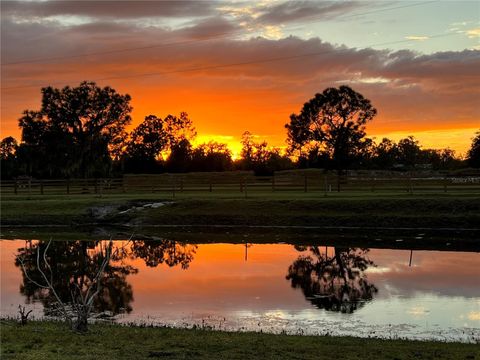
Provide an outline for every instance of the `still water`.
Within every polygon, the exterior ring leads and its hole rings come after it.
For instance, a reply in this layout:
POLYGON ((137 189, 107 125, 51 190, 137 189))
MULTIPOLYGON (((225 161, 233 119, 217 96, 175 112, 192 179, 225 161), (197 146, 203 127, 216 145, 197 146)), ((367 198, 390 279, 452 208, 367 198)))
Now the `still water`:
MULTIPOLYGON (((106 272, 101 295, 95 304, 97 312, 119 322, 179 326, 198 326, 226 330, 249 330, 279 333, 347 335, 474 342, 480 342, 480 254, 473 252, 423 251, 379 249, 364 249, 351 247, 299 246, 284 244, 191 244, 164 240, 152 241, 114 242, 122 249, 106 272)), ((1 285, 0 310, 1 316, 17 316, 18 304, 26 304, 27 310, 32 309, 36 318, 52 314, 53 298, 49 291, 34 285, 23 276, 21 268, 15 258, 19 255, 30 261, 32 278, 38 279, 35 269, 35 249, 40 242, 20 240, 1 240, 0 244, 1 256, 1 285)), ((61 295, 68 299, 70 278, 87 277, 96 260, 92 254, 93 242, 57 242, 52 243, 48 253, 57 290, 61 295)))

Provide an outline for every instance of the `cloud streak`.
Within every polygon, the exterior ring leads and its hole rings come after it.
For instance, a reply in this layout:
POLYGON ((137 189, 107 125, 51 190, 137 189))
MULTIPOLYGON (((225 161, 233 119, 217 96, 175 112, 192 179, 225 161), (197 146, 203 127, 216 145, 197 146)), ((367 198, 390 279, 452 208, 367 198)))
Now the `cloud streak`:
POLYGON ((21 17, 25 19, 46 18, 54 16, 82 16, 100 19, 123 19, 160 17, 164 18, 202 16, 210 15, 214 12, 215 6, 215 2, 211 1, 144 1, 140 0, 134 1, 84 0, 80 1, 57 1, 2 1, 1 5, 2 13, 7 16, 21 17))
POLYGON ((427 40, 430 38, 427 36, 420 36, 416 35, 410 35, 412 36, 407 36, 404 38, 408 40, 423 41, 427 40))

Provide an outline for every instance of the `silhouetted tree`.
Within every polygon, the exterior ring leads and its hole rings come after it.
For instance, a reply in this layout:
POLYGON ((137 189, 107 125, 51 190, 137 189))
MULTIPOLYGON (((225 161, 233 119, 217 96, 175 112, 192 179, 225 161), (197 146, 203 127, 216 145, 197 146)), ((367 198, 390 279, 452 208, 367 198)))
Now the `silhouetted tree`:
POLYGON ((2 160, 15 157, 16 152, 18 145, 16 139, 10 136, 1 140, 0 147, 0 157, 2 160))
MULTIPOLYGON (((109 147, 123 137, 125 127, 130 121, 130 96, 118 94, 115 90, 109 87, 100 88, 93 82, 83 82, 77 87, 65 87, 61 89, 50 87, 42 88, 42 108, 38 111, 26 110, 19 122, 22 132, 22 146, 25 146, 24 156, 34 160, 39 160, 39 164, 47 168, 47 175, 54 176, 95 176, 106 175, 110 171, 111 161, 109 147)), ((41 172, 42 168, 35 169, 28 165, 27 170, 41 172)))
POLYGON ((186 138, 183 138, 177 142, 173 143, 170 149, 170 153, 166 161, 166 167, 167 171, 172 172, 187 172, 191 164, 192 158, 192 147, 190 143, 186 138))
POLYGON ((243 165, 245 169, 252 169, 253 167, 253 160, 255 143, 253 139, 253 135, 249 131, 245 131, 242 135, 241 140, 242 148, 241 153, 241 157, 243 165))
POLYGON ((183 141, 186 140, 191 143, 195 138, 197 134, 195 127, 193 125, 193 121, 191 120, 186 112, 181 112, 179 117, 171 115, 168 115, 164 120, 164 126, 170 147, 173 147, 183 141))
POLYGON ((168 144, 168 140, 166 132, 163 126, 164 125, 163 120, 154 115, 150 115, 144 118, 146 119, 134 129, 130 135, 131 139, 126 150, 133 156, 154 159, 164 150, 165 150, 168 144))
POLYGON ((411 169, 418 165, 436 170, 453 169, 458 168, 462 166, 462 160, 456 157, 455 151, 448 148, 436 150, 437 149, 422 149, 418 141, 412 136, 408 136, 397 143, 387 138, 383 138, 381 142, 372 148, 372 153, 371 162, 373 167, 377 169, 411 169))
POLYGON ((438 153, 439 161, 437 165, 437 163, 433 163, 434 168, 439 169, 450 169, 461 168, 463 164, 463 163, 462 159, 456 156, 456 152, 453 150, 448 148, 444 148, 446 149, 437 150, 437 155, 438 153))
POLYGON ((199 145, 192 152, 192 156, 191 171, 225 171, 232 170, 233 166, 232 154, 227 145, 226 144, 210 141, 210 142, 199 145))
POLYGON ((362 141, 365 136, 365 126, 367 122, 373 119, 377 112, 368 99, 347 86, 341 86, 337 88, 328 88, 304 104, 300 114, 291 114, 290 123, 286 124, 290 152, 301 151, 305 146, 315 144, 322 153, 327 153, 336 169, 341 170, 348 166, 357 153, 358 149, 362 147, 362 141))
MULTIPOLYGON (((301 289, 305 297, 317 307, 330 311, 337 311, 350 313, 354 311, 366 301, 371 300, 378 289, 369 282, 364 272, 369 266, 375 266, 374 262, 367 258, 368 249, 346 248, 334 247, 332 255, 322 254, 319 246, 308 247, 310 254, 301 256, 289 267, 286 279, 291 281, 291 287, 301 289)), ((300 251, 306 251, 306 247, 295 247, 300 251)))
POLYGON ((167 161, 167 167, 173 171, 185 171, 186 167, 185 162, 189 162, 190 155, 186 155, 185 151, 190 152, 191 147, 190 142, 196 137, 196 131, 191 120, 186 112, 182 112, 179 117, 170 115, 162 119, 154 115, 147 116, 144 121, 135 128, 130 135, 130 140, 127 145, 124 158, 125 166, 125 170, 129 172, 157 172, 161 169, 160 165, 163 159, 163 155, 169 154, 167 161), (175 163, 179 161, 182 163, 175 163))
POLYGON ((58 177, 69 176, 74 170, 78 163, 73 136, 45 119, 41 112, 25 111, 23 117, 18 121, 22 130, 22 142, 19 147, 17 153, 19 168, 24 175, 48 177, 58 177))
POLYGON ((306 145, 299 154, 297 161, 297 166, 300 168, 322 168, 326 169, 332 167, 332 162, 328 153, 324 151, 320 148, 318 144, 310 144, 310 146, 306 145))
POLYGON ((163 120, 154 115, 150 115, 130 133, 130 139, 127 144, 124 156, 125 168, 126 172, 142 173, 157 172, 159 168, 160 153, 166 150, 168 144, 168 140, 164 126, 163 120))
POLYGON ((368 168, 372 167, 375 156, 376 150, 376 145, 373 139, 365 137, 365 138, 361 140, 358 146, 353 153, 351 158, 352 166, 356 168, 368 168))
POLYGON ((254 136, 249 132, 247 131, 243 133, 241 143, 242 143, 241 158, 239 163, 239 167, 244 170, 253 170, 256 175, 271 175, 274 171, 290 169, 293 168, 293 162, 286 156, 280 154, 280 149, 273 147, 269 147, 266 141, 263 141, 258 143, 254 141, 254 136))
POLYGON ((469 150, 467 154, 467 162, 471 167, 476 168, 480 168, 480 131, 478 131, 475 136, 472 140, 471 148, 469 150))
POLYGON ((417 140, 412 136, 407 136, 409 137, 399 140, 397 146, 398 156, 397 161, 401 164, 408 168, 412 168, 420 162, 422 155, 422 151, 417 140))
POLYGON ((3 139, 0 144, 0 157, 1 179, 9 179, 17 175, 17 155, 18 145, 17 140, 10 136, 3 139))
POLYGON ((395 165, 398 160, 399 154, 398 156, 398 151, 397 144, 393 141, 387 138, 383 138, 381 142, 374 149, 375 153, 373 158, 373 162, 375 167, 381 169, 391 169, 395 165))
POLYGON ((423 166, 436 170, 440 170, 453 169, 458 168, 462 166, 462 161, 455 156, 455 151, 448 148, 444 149, 422 149, 420 153, 419 159, 417 163, 423 166))

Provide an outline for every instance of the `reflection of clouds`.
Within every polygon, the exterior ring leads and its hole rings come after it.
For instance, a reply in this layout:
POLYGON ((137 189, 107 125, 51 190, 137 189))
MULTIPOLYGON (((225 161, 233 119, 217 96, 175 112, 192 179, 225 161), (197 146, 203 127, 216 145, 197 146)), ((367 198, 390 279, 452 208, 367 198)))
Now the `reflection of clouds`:
MULTIPOLYGON (((440 295, 463 297, 472 297, 476 298, 480 296, 480 256, 476 253, 459 253, 432 251, 413 251, 413 265, 408 267, 409 251, 396 251, 393 255, 391 251, 372 249, 370 255, 378 265, 379 272, 375 269, 367 269, 372 281, 385 289, 390 293, 399 293, 405 296, 412 297, 417 293, 434 293, 440 295)), ((383 290, 379 294, 386 294, 383 290)))
POLYGON ((370 274, 379 273, 388 273, 392 271, 393 270, 389 267, 370 267, 372 268, 368 268, 365 272, 370 274))
POLYGON ((265 316, 268 317, 273 317, 284 318, 286 317, 286 313, 284 311, 280 310, 272 310, 274 311, 269 311, 265 312, 265 316))
POLYGON ((407 310, 407 313, 416 317, 420 317, 425 315, 429 313, 430 311, 424 307, 422 306, 416 306, 407 310))
MULTIPOLYGON (((472 311, 468 313, 468 319, 474 321, 480 321, 480 311, 472 311)), ((480 300, 479 301, 480 303, 480 300)))

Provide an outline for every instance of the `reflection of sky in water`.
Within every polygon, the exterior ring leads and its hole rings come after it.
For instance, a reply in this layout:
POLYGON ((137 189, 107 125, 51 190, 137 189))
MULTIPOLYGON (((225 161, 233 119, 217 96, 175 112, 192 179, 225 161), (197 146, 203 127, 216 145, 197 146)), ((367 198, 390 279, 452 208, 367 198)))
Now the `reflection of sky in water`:
MULTIPOLYGON (((480 254, 431 251, 413 251, 412 266, 408 267, 410 251, 372 249, 366 256, 377 265, 366 270, 367 279, 379 289, 371 301, 366 302, 351 314, 319 309, 307 300, 300 289, 293 289, 286 277, 289 266, 302 254, 307 255, 308 251, 301 252, 286 244, 263 245, 255 244, 248 248, 248 261, 245 261, 245 246, 228 244, 199 245, 187 270, 162 264, 156 267, 147 267, 142 259, 129 260, 140 272, 128 276, 127 281, 133 286, 133 311, 128 315, 118 315, 118 320, 126 322, 134 321, 172 324, 178 326, 204 324, 223 329, 245 329, 277 332, 284 331, 294 333, 345 334, 350 335, 450 339, 469 341, 480 338, 480 254)), ((21 277, 20 270, 14 266, 14 252, 24 245, 23 241, 2 241, 0 245, 1 253, 1 302, 0 307, 2 316, 16 315, 18 304, 24 304, 25 299, 19 292, 21 277)), ((38 317, 42 314, 41 305, 37 303, 26 306, 34 309, 38 317)), ((321 246, 321 254, 325 254, 325 248, 321 246)), ((329 247, 329 254, 333 254, 333 248, 329 247)))

